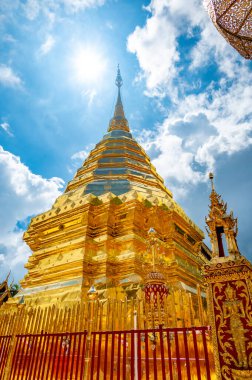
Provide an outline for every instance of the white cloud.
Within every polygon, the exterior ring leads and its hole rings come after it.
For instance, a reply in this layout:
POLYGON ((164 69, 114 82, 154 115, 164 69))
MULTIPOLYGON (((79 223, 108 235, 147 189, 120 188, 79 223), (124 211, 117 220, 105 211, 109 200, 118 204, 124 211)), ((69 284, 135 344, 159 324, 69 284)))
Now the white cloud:
POLYGON ((138 60, 141 71, 137 79, 146 79, 147 94, 151 96, 168 96, 172 99, 176 99, 176 96, 179 91, 183 91, 185 84, 182 80, 174 85, 174 80, 177 80, 182 69, 188 69, 195 70, 213 61, 217 63, 219 70, 230 77, 234 76, 234 68, 238 55, 228 44, 221 35, 217 32, 204 8, 201 0, 178 0, 174 1, 166 0, 152 0, 149 5, 145 9, 152 15, 146 21, 145 25, 142 27, 137 26, 133 32, 128 38, 128 50, 136 55, 138 60), (181 50, 182 44, 179 40, 180 37, 188 38, 197 37, 198 42, 194 43, 192 48, 187 49, 182 55, 181 50), (191 64, 186 63, 187 67, 183 67, 184 58, 191 58, 191 64))
POLYGON ((72 174, 82 165, 83 161, 87 158, 89 154, 91 149, 93 148, 93 144, 89 144, 82 150, 75 153, 71 156, 72 163, 67 168, 68 172, 72 174))
POLYGON ((64 10, 72 13, 76 13, 87 9, 102 6, 107 0, 53 0, 55 1, 47 0, 40 1, 38 0, 28 0, 22 5, 26 16, 29 20, 33 21, 38 17, 40 13, 44 13, 48 17, 49 21, 53 23, 55 20, 55 12, 58 12, 62 6, 64 10))
POLYGON ((146 10, 151 13, 143 27, 136 27, 134 31, 128 38, 128 50, 136 54, 141 70, 141 76, 145 78, 148 95, 159 97, 162 110, 166 116, 163 122, 154 133, 142 133, 142 142, 153 157, 153 161, 159 172, 178 195, 185 195, 184 189, 206 180, 208 171, 214 169, 217 158, 221 155, 230 155, 247 148, 252 144, 252 73, 248 65, 224 39, 217 31, 211 21, 200 0, 152 0, 146 10), (196 90, 191 76, 195 78, 199 70, 210 64, 215 65, 216 77, 210 74, 208 78, 213 78, 211 83, 202 75, 204 83, 200 82, 196 90), (164 106, 164 98, 170 98, 169 109, 164 106), (190 40, 190 44, 185 44, 184 39, 190 40))
POLYGON ((204 93, 190 95, 180 100, 174 109, 154 133, 144 135, 144 144, 150 152, 156 152, 153 162, 162 176, 172 185, 179 191, 187 184, 194 185, 207 179, 208 172, 215 169, 217 159, 222 155, 232 155, 252 145, 252 113, 250 107, 252 103, 252 74, 248 69, 242 68, 242 74, 231 82, 221 81, 220 85, 216 90, 210 85, 204 93))
POLYGON ((29 20, 34 20, 38 15, 40 11, 40 5, 38 0, 28 0, 24 5, 25 14, 29 20))
POLYGON ((94 88, 90 89, 84 90, 82 92, 82 95, 88 99, 88 106, 91 107, 93 103, 95 98, 97 95, 97 90, 94 88))
POLYGON ((0 84, 10 87, 19 87, 22 85, 22 81, 20 77, 18 75, 13 72, 12 68, 3 64, 0 64, 0 84))
POLYGON ((55 44, 55 38, 51 35, 49 35, 40 47, 38 52, 39 56, 44 56, 48 54, 51 51, 55 44))
POLYGON ((16 284, 25 274, 26 270, 23 265, 27 262, 29 256, 31 253, 28 246, 24 242, 22 238, 24 232, 9 232, 7 235, 3 235, 3 237, 0 241, 0 281, 4 280, 11 269, 12 276, 16 284), (4 243, 2 244, 3 239, 4 243))
POLYGON ((13 43, 17 42, 15 38, 10 34, 5 34, 2 39, 4 42, 13 43))
POLYGON ((107 21, 105 24, 108 29, 113 30, 114 29, 114 25, 111 21, 107 21))
POLYGON ((201 173, 193 171, 192 165, 194 156, 193 153, 188 150, 183 149, 183 139, 175 135, 165 134, 165 128, 161 133, 160 137, 154 142, 160 150, 160 154, 157 158, 153 160, 153 163, 156 167, 159 173, 163 173, 165 178, 173 178, 177 181, 181 183, 197 183, 201 178, 201 173))
POLYGON ((89 149, 87 147, 87 149, 74 153, 71 157, 72 160, 84 161, 87 157, 89 153, 89 149))
POLYGON ((146 24, 143 28, 137 27, 133 33, 128 38, 128 42, 127 46, 129 51, 136 54, 138 59, 142 74, 146 80, 147 90, 152 95, 162 95, 165 87, 166 87, 175 74, 175 65, 179 58, 179 54, 176 48, 176 30, 173 25, 169 20, 165 12, 157 11, 154 6, 149 7, 153 13, 152 17, 147 19, 146 24))
POLYGON ((218 66, 219 71, 231 78, 235 76, 238 67, 236 62, 239 61, 242 65, 242 60, 238 54, 227 42, 219 33, 209 19, 203 26, 200 34, 200 38, 197 44, 195 44, 191 52, 191 60, 190 69, 193 70, 204 67, 210 62, 215 62, 218 66))
POLYGON ((76 12, 90 8, 96 7, 104 5, 104 4, 106 0, 60 0, 66 7, 68 9, 73 12, 76 12))
POLYGON ((18 279, 24 272, 22 267, 26 261, 29 254, 29 249, 22 241, 22 232, 17 227, 17 222, 25 220, 30 216, 47 210, 60 194, 60 190, 63 185, 62 179, 56 178, 46 179, 39 175, 32 173, 29 168, 22 163, 18 157, 0 147, 0 181, 1 185, 0 192, 0 258, 1 274, 6 274, 10 268, 18 279))
POLYGON ((172 98, 176 98, 177 90, 172 85, 173 80, 177 78, 180 69, 177 66, 180 61, 180 55, 178 37, 183 34, 187 36, 191 35, 191 29, 196 25, 201 27, 209 21, 200 0, 178 0, 174 1, 166 0, 152 0, 149 5, 145 9, 152 14, 146 21, 146 24, 142 27, 137 26, 132 34, 128 38, 128 42, 127 46, 129 51, 136 54, 141 70, 139 78, 146 78, 147 94, 151 96, 164 96, 168 94, 172 98))
POLYGON ((9 136, 13 137, 13 133, 11 132, 9 123, 8 122, 4 122, 0 124, 0 126, 9 136))

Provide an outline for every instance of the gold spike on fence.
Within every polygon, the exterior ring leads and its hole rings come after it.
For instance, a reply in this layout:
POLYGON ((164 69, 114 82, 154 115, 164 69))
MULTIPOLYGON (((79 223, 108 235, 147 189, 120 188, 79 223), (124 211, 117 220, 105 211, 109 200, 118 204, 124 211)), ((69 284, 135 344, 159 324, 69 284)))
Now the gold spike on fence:
POLYGON ((72 332, 88 330, 97 331, 128 330, 136 328, 136 321, 134 315, 137 315, 137 329, 153 328, 162 325, 165 327, 188 327, 206 324, 202 302, 200 302, 200 291, 192 300, 192 295, 185 292, 178 291, 177 296, 174 292, 163 301, 157 300, 157 305, 148 304, 144 299, 126 299, 121 300, 113 299, 78 302, 68 307, 63 308, 57 305, 52 305, 44 308, 38 307, 33 307, 23 305, 14 311, 7 309, 0 310, 0 336, 9 335, 16 335, 17 333, 28 334, 32 334, 44 332, 53 333, 67 331, 72 332), (91 310, 93 315, 90 320, 91 310), (193 306, 197 302, 198 306, 193 306))

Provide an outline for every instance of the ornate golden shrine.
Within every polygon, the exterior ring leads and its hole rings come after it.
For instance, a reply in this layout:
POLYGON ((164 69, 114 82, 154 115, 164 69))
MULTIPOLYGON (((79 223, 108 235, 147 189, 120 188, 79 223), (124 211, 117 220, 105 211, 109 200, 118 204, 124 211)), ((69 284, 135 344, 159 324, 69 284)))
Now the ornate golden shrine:
POLYGON ((217 29, 230 44, 244 57, 248 59, 252 59, 252 0, 205 0, 205 3, 208 9, 208 12, 213 22, 217 29))
POLYGON ((201 325, 206 322, 206 302, 200 269, 211 257, 210 251, 202 242, 204 235, 174 200, 171 192, 165 187, 163 179, 159 176, 143 149, 132 136, 124 112, 121 96, 122 79, 118 68, 116 80, 118 95, 113 117, 109 124, 108 131, 91 152, 72 180, 68 184, 64 193, 58 197, 50 210, 33 218, 23 237, 33 252, 26 265, 28 273, 21 282, 22 290, 5 305, 5 309, 14 308, 21 303, 27 308, 56 306, 61 308, 73 306, 88 299, 87 293, 90 286, 95 286, 99 301, 133 299, 145 302, 144 286, 146 277, 152 270, 152 260, 153 254, 148 233, 151 227, 155 230, 155 267, 157 272, 162 274, 163 280, 167 287, 167 301, 173 310, 172 326, 201 325))
POLYGON ((211 174, 212 187, 210 210, 206 221, 212 246, 212 254, 202 242, 203 233, 185 214, 152 166, 147 155, 131 135, 124 113, 120 91, 122 81, 119 69, 116 80, 118 95, 114 115, 109 124, 108 132, 92 151, 64 192, 55 202, 52 209, 32 219, 24 238, 33 251, 26 266, 29 272, 22 281, 22 290, 0 307, 0 348, 5 361, 0 367, 4 380, 23 378, 30 379, 30 363, 36 362, 37 357, 43 355, 44 365, 41 379, 45 379, 44 370, 51 371, 51 378, 58 378, 58 368, 67 378, 71 362, 71 374, 78 380, 78 364, 73 371, 76 354, 85 379, 93 378, 93 370, 96 365, 97 377, 108 364, 111 377, 116 370, 118 378, 125 378, 127 371, 131 371, 131 378, 144 378, 149 380, 147 365, 156 378, 166 378, 168 367, 169 373, 182 378, 231 380, 252 379, 252 347, 251 343, 252 323, 252 266, 240 253, 236 242, 237 222, 232 213, 227 214, 227 206, 215 191, 211 174), (209 336, 207 324, 208 317, 213 331, 209 336), (58 352, 58 355, 50 355, 45 347, 50 347, 50 352, 58 352), (224 235, 227 243, 226 254, 222 239, 224 235), (212 362, 212 350, 215 356, 215 369, 212 362), (208 316, 206 312, 206 290, 208 301, 208 316), (120 367, 116 363, 122 359, 124 364, 120 367), (93 355, 97 347, 100 354, 93 355))
POLYGON ((11 273, 9 273, 5 280, 0 284, 0 307, 4 302, 8 302, 7 301, 11 296, 10 286, 8 285, 8 281, 10 274, 11 273))
MULTIPOLYGON (((125 363, 125 370, 135 371, 134 357, 133 353, 137 346, 139 373, 149 380, 145 363, 156 378, 166 376, 165 365, 169 365, 169 371, 176 376, 190 372, 194 376, 201 371, 203 379, 210 379, 210 372, 214 374, 210 336, 207 332, 206 296, 201 271, 202 266, 208 263, 211 256, 209 249, 203 244, 203 233, 188 217, 180 206, 176 203, 144 151, 132 136, 124 112, 121 96, 122 79, 118 68, 116 81, 118 95, 113 117, 109 124, 108 132, 92 151, 50 210, 33 218, 23 237, 33 252, 26 265, 28 273, 21 282, 22 290, 0 308, 0 337, 4 341, 5 362, 2 366, 4 380, 17 379, 21 372, 24 379, 30 379, 30 363, 36 362, 36 352, 41 353, 49 363, 46 367, 56 366, 56 372, 52 371, 52 378, 57 378, 57 367, 67 372, 68 364, 64 365, 65 361, 80 355, 79 363, 85 362, 84 379, 93 378, 93 365, 109 365, 111 375, 120 357, 125 363), (62 353, 55 356, 48 356, 44 344, 45 340, 52 349, 62 353), (82 353, 70 345, 70 339, 78 342, 82 353), (97 359, 93 353, 97 345, 100 352, 97 359), (85 346, 80 346, 81 336, 85 336, 85 346), (65 359, 69 347, 71 355, 65 359), (184 358, 186 350, 191 354, 184 358), (169 364, 164 362, 169 355, 169 364), (96 335, 100 339, 95 343, 96 335), (121 344, 125 348, 120 351, 121 344)), ((125 379, 125 373, 121 378, 120 365, 116 377, 125 379)), ((103 376, 101 367, 98 372, 103 376)))
POLYGON ((237 229, 237 219, 233 218, 233 212, 227 213, 227 205, 215 191, 213 183, 213 174, 210 173, 210 178, 212 182, 212 191, 210 197, 211 203, 208 217, 206 218, 206 222, 209 228, 208 232, 211 240, 213 256, 209 264, 205 265, 203 273, 207 285, 208 305, 208 309, 210 321, 212 328, 216 370, 217 378, 223 380, 231 380, 252 379, 252 348, 251 344, 252 322, 252 265, 240 252, 236 241, 237 229), (227 252, 224 250, 222 238, 226 238, 227 252))

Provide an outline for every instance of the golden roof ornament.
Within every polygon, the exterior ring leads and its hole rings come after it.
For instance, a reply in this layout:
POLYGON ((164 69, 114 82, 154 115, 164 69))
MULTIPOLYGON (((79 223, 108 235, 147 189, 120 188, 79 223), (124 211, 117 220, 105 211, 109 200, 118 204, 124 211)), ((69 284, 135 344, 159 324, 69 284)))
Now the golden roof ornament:
POLYGON ((209 174, 209 178, 211 182, 212 192, 214 189, 214 180, 213 182, 214 177, 213 173, 210 172, 209 174))
POLYGON ((12 282, 10 286, 9 287, 8 282, 10 275, 11 272, 9 272, 5 280, 1 283, 0 284, 0 305, 1 305, 8 300, 11 296, 11 292, 12 282))
POLYGON ((246 59, 252 59, 252 0, 205 0, 205 4, 212 21, 217 29, 228 42, 232 46, 246 59))
POLYGON ((121 76, 120 69, 119 65, 118 65, 116 78, 115 83, 118 89, 117 100, 115 107, 113 118, 111 120, 109 125, 108 132, 112 131, 113 130, 123 130, 129 132, 129 129, 128 122, 125 116, 121 97, 121 90, 120 90, 123 84, 123 81, 121 76))
POLYGON ((237 222, 237 218, 234 219, 233 212, 227 213, 227 203, 224 202, 219 194, 215 191, 214 182, 214 177, 213 173, 210 173, 209 176, 211 183, 212 190, 210 194, 210 200, 209 213, 206 219, 206 223, 208 227, 207 231, 211 241, 212 248, 213 254, 213 258, 224 257, 228 255, 232 258, 237 258, 240 254, 237 243, 236 238, 238 231, 237 222), (224 249, 223 238, 226 238, 227 253, 224 249))

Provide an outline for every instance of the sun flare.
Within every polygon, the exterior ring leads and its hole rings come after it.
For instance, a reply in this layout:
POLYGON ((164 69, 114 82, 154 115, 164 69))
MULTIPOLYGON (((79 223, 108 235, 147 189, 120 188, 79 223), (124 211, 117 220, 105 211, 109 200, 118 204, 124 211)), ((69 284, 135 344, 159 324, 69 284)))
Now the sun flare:
POLYGON ((73 56, 72 63, 75 77, 78 82, 86 84, 91 83, 99 82, 104 74, 106 67, 106 63, 104 58, 98 51, 93 48, 85 47, 81 47, 83 48, 79 48, 73 56))

